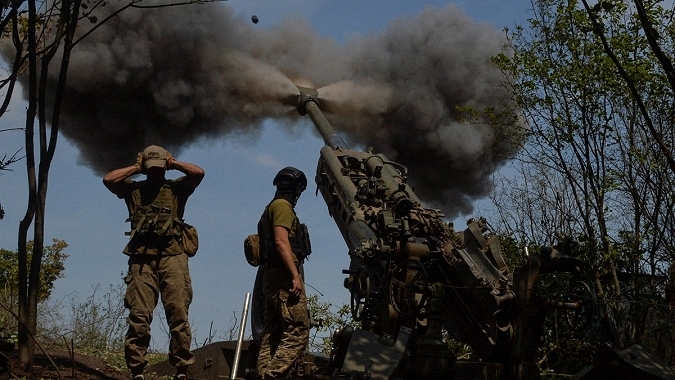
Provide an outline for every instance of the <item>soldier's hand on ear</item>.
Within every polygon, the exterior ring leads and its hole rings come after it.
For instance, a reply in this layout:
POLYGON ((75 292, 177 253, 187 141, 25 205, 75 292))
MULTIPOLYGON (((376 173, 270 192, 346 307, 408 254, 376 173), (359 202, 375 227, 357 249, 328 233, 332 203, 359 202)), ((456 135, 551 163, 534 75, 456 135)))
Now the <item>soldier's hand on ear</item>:
POLYGON ((167 161, 166 168, 168 170, 173 169, 173 164, 176 160, 171 154, 170 152, 166 151, 166 163, 167 161))
POLYGON ((142 152, 139 152, 137 155, 136 161, 134 165, 135 166, 138 173, 142 173, 143 171, 144 166, 143 163, 143 156, 142 152))

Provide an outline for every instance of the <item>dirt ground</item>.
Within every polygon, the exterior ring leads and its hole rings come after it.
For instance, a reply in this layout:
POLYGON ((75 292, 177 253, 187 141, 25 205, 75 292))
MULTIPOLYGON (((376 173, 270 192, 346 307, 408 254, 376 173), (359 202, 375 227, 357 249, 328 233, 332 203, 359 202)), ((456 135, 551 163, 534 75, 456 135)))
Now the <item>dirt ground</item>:
MULTIPOLYGON (((47 350, 48 356, 43 353, 36 353, 34 363, 31 370, 27 372, 21 370, 18 364, 18 353, 16 350, 10 353, 0 353, 0 359, 5 359, 1 356, 8 358, 9 371, 0 371, 0 380, 9 379, 67 379, 90 380, 129 380, 130 376, 127 370, 108 366, 103 359, 97 356, 76 354, 72 358, 68 351, 54 350, 47 350)), ((172 379, 172 376, 157 376, 150 373, 145 373, 146 380, 161 380, 172 379)), ((319 375, 305 378, 303 380, 325 380, 329 377, 319 375)))
POLYGON ((34 363, 30 371, 26 372, 20 368, 18 360, 18 353, 16 350, 4 355, 8 358, 9 371, 0 372, 0 379, 13 379, 17 378, 36 379, 75 379, 86 380, 90 379, 105 380, 127 380, 131 378, 126 371, 110 367, 99 357, 76 354, 73 357, 66 351, 53 350, 47 351, 48 356, 43 353, 36 353, 34 363))

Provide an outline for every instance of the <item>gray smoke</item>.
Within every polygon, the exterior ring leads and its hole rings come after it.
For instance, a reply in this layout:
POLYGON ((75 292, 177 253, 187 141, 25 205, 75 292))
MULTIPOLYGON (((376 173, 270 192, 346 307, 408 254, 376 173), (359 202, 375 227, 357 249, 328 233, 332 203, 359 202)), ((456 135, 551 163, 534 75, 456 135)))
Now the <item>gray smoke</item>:
POLYGON ((410 178, 419 196, 432 206, 441 208, 449 215, 470 213, 472 200, 484 196, 491 186, 489 177, 513 149, 497 125, 459 122, 456 107, 504 110, 500 73, 490 63, 490 57, 499 53, 503 38, 491 27, 475 23, 455 7, 430 8, 414 18, 395 21, 379 34, 356 38, 344 44, 316 35, 306 21, 290 20, 266 31, 236 17, 226 5, 214 3, 207 5, 125 10, 81 42, 72 54, 62 120, 62 133, 78 146, 84 162, 99 174, 130 163, 136 152, 149 144, 161 144, 178 156, 182 148, 206 138, 258 133, 264 119, 274 118, 285 124, 310 123, 295 112, 298 92, 295 84, 319 88, 319 104, 338 132, 343 134, 352 148, 371 146, 409 168, 410 178))

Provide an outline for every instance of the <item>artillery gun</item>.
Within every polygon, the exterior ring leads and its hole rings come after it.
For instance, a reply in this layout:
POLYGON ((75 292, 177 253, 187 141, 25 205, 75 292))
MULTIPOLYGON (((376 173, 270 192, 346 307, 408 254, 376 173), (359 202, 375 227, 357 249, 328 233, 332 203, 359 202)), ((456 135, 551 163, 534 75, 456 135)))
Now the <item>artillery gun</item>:
POLYGON ((456 371, 472 371, 469 367, 458 366, 443 337, 444 330, 470 345, 480 359, 478 371, 500 373, 500 378, 537 378, 539 373, 536 358, 546 311, 553 307, 582 310, 582 301, 556 302, 534 292, 540 273, 575 268, 576 260, 559 247, 552 247, 540 254, 526 256, 522 265, 511 272, 501 256, 501 245, 497 236, 489 231, 485 220, 469 220, 464 231, 456 232, 452 224, 446 223, 440 210, 425 207, 407 181, 408 172, 405 166, 389 160, 381 154, 351 150, 330 124, 320 109, 317 90, 299 87, 301 95, 298 113, 309 116, 326 144, 321 150, 315 180, 318 188, 349 249, 350 266, 342 272, 347 275, 343 286, 349 290, 352 317, 362 325, 358 330, 347 326, 335 334, 330 366, 338 373, 386 379, 403 376, 409 378, 446 378, 460 375, 456 371))

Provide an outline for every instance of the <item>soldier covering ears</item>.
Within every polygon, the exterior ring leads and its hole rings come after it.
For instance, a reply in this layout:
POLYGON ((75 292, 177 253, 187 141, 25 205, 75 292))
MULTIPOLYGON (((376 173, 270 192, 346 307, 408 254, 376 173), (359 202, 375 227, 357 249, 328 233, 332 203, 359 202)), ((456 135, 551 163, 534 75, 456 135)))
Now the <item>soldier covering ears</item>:
POLYGON ((125 338, 125 359, 133 379, 142 380, 144 368, 149 364, 146 355, 150 340, 150 325, 160 294, 165 311, 170 333, 169 362, 176 367, 176 379, 186 379, 188 365, 195 363, 190 349, 191 331, 188 319, 188 310, 193 296, 188 264, 188 258, 181 243, 181 235, 184 227, 183 216, 186 202, 204 177, 204 170, 195 164, 179 161, 160 146, 151 145, 138 155, 135 164, 111 171, 103 179, 104 185, 113 193, 126 202, 131 224, 130 239, 123 251, 129 258, 129 270, 125 280, 127 287, 124 305, 129 309, 128 328, 125 338), (178 170, 185 175, 175 179, 165 179, 166 170, 178 170), (129 178, 139 173, 146 174, 146 180, 133 181, 129 178))

